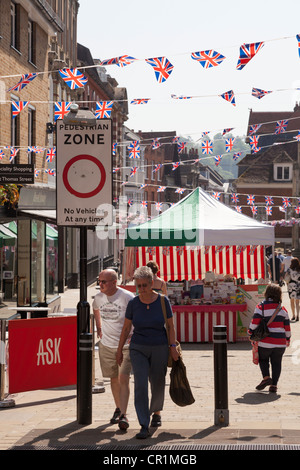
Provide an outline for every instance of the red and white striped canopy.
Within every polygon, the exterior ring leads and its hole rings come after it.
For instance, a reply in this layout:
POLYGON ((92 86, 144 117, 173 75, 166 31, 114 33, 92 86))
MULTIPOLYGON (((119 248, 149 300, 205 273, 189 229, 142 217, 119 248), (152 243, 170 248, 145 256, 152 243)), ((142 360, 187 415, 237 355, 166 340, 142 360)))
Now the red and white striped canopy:
MULTIPOLYGON (((206 272, 211 271, 217 274, 232 274, 235 278, 252 279, 256 279, 265 278, 265 248, 262 244, 255 246, 216 246, 196 247, 170 246, 146 247, 135 247, 135 267, 145 266, 148 261, 152 260, 156 261, 160 268, 159 276, 166 281, 199 279, 204 278, 206 272)), ((130 258, 132 268, 132 253, 128 253, 127 262, 130 258)))

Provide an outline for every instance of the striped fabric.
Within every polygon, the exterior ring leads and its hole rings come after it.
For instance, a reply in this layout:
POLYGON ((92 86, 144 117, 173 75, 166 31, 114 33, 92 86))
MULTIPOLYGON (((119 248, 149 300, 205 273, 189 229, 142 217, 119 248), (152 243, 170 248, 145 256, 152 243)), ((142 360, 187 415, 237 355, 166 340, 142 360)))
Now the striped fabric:
MULTIPOLYGON (((281 347, 286 347, 286 341, 290 339, 291 335, 289 316, 287 311, 285 307, 282 307, 277 314, 275 318, 268 327, 269 329, 270 335, 258 343, 258 345, 266 348, 281 347)), ((255 330, 261 321, 262 317, 262 303, 256 306, 252 320, 249 326, 249 330, 255 330)), ((278 304, 271 301, 264 301, 264 315, 267 322, 270 319, 275 310, 278 306, 278 304)))
POLYGON ((248 246, 243 250, 239 250, 237 246, 227 246, 219 247, 213 246, 196 248, 180 246, 160 246, 156 247, 135 247, 135 258, 136 268, 146 265, 148 261, 155 260, 158 264, 160 268, 160 277, 166 281, 187 280, 204 278, 206 272, 212 271, 218 274, 230 274, 237 278, 250 279, 259 279, 265 277, 265 255, 264 246, 257 246, 254 250, 252 246, 248 246))

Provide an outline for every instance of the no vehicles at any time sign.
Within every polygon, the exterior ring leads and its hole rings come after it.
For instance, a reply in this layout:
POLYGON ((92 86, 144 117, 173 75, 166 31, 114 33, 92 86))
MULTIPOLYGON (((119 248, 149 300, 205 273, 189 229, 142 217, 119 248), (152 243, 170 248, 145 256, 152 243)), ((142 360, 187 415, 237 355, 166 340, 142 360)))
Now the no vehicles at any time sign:
POLYGON ((112 225, 112 128, 110 119, 100 119, 91 127, 85 127, 80 125, 66 124, 61 120, 57 120, 57 182, 56 186, 57 196, 57 225, 68 226, 92 226, 100 224, 105 225, 112 225))

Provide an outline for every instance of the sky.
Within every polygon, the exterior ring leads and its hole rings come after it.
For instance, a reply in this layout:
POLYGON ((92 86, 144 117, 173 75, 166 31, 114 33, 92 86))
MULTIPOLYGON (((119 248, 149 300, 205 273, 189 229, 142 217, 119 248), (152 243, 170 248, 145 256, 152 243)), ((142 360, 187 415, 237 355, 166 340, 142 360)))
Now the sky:
POLYGON ((178 135, 189 136, 196 142, 204 132, 209 132, 212 136, 226 128, 233 128, 232 134, 242 136, 246 134, 250 108, 254 111, 291 111, 300 99, 300 74, 300 60, 296 35, 300 33, 300 0, 253 0, 247 3, 236 0, 184 0, 126 0, 103 1, 99 0, 79 0, 77 42, 89 48, 94 59, 104 60, 127 54, 140 60, 125 67, 114 65, 106 66, 107 73, 117 80, 120 87, 126 87, 129 101, 136 98, 151 98, 147 105, 129 105, 129 118, 125 125, 136 131, 176 131, 178 135), (166 56, 175 68, 166 82, 158 84, 152 67, 144 59, 166 56), (227 58, 219 66, 207 69, 191 58, 191 53, 211 49, 219 52, 227 58), (241 44, 264 41, 264 46, 250 62, 241 70, 236 69, 241 44), (259 100, 251 95, 252 86, 273 92, 259 100), (218 96, 229 90, 234 90, 236 107, 218 96), (171 94, 179 96, 194 96, 189 100, 173 100, 171 94))

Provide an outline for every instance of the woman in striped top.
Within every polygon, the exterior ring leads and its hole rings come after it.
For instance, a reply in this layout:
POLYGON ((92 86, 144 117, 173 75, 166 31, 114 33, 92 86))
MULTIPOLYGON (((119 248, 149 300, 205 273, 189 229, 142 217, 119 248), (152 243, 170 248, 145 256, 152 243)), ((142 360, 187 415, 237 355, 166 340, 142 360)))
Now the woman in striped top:
POLYGON ((262 320, 263 314, 267 323, 270 320, 276 309, 279 308, 275 317, 268 326, 269 330, 269 336, 258 342, 259 363, 263 379, 261 383, 255 388, 262 391, 266 386, 270 385, 269 391, 277 393, 277 385, 281 372, 282 358, 286 348, 289 344, 291 335, 289 315, 285 307, 281 307, 282 297, 282 292, 280 286, 273 284, 267 286, 265 293, 265 300, 260 304, 256 306, 252 320, 249 326, 249 335, 259 325, 262 320), (270 363, 272 371, 272 379, 270 375, 270 363))

